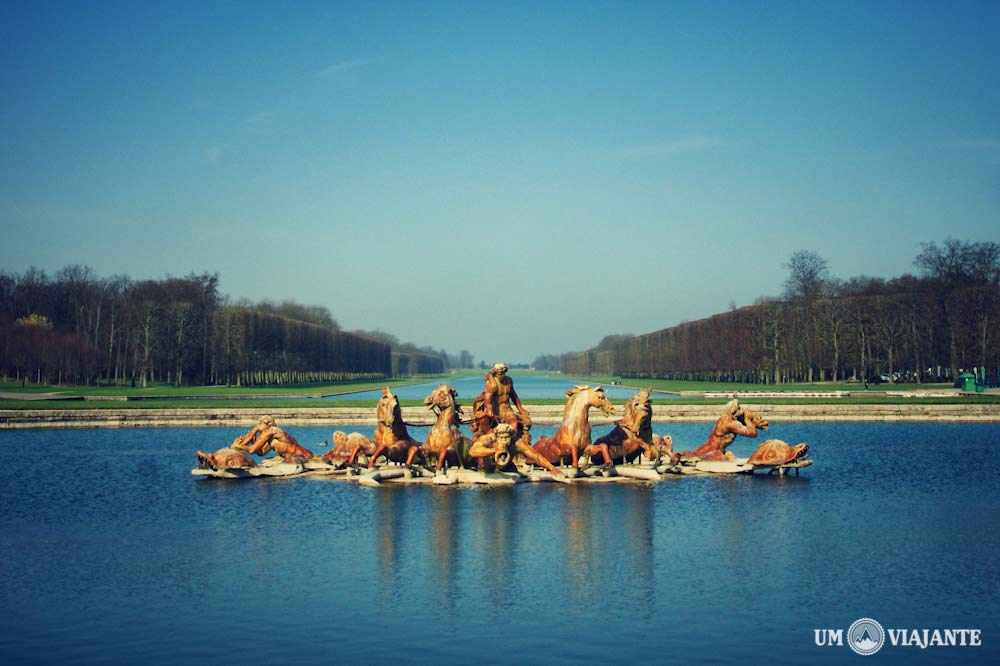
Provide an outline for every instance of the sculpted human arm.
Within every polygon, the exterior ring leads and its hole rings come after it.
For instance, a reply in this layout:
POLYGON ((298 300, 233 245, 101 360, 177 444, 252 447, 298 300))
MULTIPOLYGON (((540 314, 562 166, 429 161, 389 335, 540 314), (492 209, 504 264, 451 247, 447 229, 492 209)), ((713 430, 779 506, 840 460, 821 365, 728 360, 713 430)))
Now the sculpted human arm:
POLYGON ((733 425, 731 432, 748 437, 756 437, 757 433, 756 427, 752 422, 745 425, 737 420, 733 425))
POLYGON ((757 427, 761 424, 761 420, 759 416, 748 411, 744 413, 746 423, 736 418, 728 419, 723 426, 724 432, 753 438, 757 436, 757 427))
POLYGON ((270 445, 274 436, 274 432, 277 428, 258 429, 258 436, 251 446, 247 449, 249 453, 256 455, 264 455, 270 451, 270 445))
POLYGON ((247 449, 249 445, 253 442, 255 438, 262 430, 262 426, 258 424, 253 427, 250 431, 234 439, 231 445, 232 448, 241 449, 247 449))

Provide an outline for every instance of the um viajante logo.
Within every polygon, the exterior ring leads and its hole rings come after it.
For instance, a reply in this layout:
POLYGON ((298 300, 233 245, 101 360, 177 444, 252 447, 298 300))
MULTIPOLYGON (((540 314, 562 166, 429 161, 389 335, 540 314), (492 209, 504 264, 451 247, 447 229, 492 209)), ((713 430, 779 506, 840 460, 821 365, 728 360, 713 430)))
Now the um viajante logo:
POLYGON ((854 652, 863 656, 867 656, 877 653, 885 643, 885 632, 881 624, 870 618, 861 618, 852 623, 847 633, 848 644, 854 652))
POLYGON ((870 656, 880 651, 887 643, 893 647, 926 649, 931 648, 976 648, 982 646, 982 633, 980 629, 886 629, 877 621, 871 618, 862 618, 853 622, 845 633, 843 629, 814 629, 814 641, 816 646, 822 647, 847 645, 856 653, 863 656, 870 656))

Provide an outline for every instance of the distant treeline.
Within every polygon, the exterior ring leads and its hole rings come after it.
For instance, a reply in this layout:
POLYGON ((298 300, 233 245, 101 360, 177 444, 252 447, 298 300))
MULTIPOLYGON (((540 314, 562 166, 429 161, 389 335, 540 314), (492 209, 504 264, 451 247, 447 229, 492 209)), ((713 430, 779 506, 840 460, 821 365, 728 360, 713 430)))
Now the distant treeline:
POLYGON ((458 355, 452 355, 442 349, 436 350, 429 346, 419 347, 411 343, 401 342, 396 336, 379 329, 369 331, 356 331, 354 332, 383 342, 389 345, 392 351, 392 375, 397 376, 411 376, 421 374, 439 374, 450 368, 474 368, 474 358, 470 352, 462 349, 458 355))
POLYGON ((329 311, 321 306, 303 306, 289 301, 277 305, 269 302, 229 304, 218 292, 218 273, 137 281, 124 276, 101 279, 85 266, 67 266, 52 277, 34 268, 22 275, 0 272, 0 371, 4 379, 45 383, 106 383, 144 386, 151 381, 185 384, 253 385, 330 382, 365 379, 381 379, 393 373, 393 360, 389 344, 360 334, 341 331, 329 311))
MULTIPOLYGON (((995 243, 965 243, 948 238, 942 246, 928 242, 914 262, 921 274, 888 280, 861 276, 843 282, 831 277, 825 260, 808 250, 795 253, 787 265, 789 273, 782 299, 760 299, 756 304, 643 335, 612 335, 588 351, 562 355, 559 360, 563 373, 613 375, 625 377, 771 383, 880 378, 894 381, 954 380, 961 370, 976 372, 980 379, 996 380, 1000 357, 1000 247, 995 243)), ((552 364, 552 356, 541 356, 535 364, 552 364)))

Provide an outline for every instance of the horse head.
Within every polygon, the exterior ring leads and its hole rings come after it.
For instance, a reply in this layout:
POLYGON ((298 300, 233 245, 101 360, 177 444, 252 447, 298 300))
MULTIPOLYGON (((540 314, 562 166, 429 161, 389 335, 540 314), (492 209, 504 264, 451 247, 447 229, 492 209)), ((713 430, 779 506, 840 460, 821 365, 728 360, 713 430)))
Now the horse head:
POLYGON ((379 399, 377 407, 377 419, 380 424, 391 428, 396 420, 400 417, 401 413, 398 397, 392 393, 389 387, 385 387, 379 399))
POLYGON ((594 387, 588 387, 590 390, 589 405, 592 407, 597 407, 606 415, 614 414, 616 411, 614 406, 607 398, 601 385, 594 387))
POLYGON ((631 409, 643 414, 651 412, 652 408, 650 393, 650 389, 642 389, 635 393, 629 404, 631 409))
POLYGON ((635 394, 625 405, 623 418, 619 423, 633 433, 638 433, 640 429, 650 421, 652 416, 652 407, 649 389, 642 389, 635 394))
POLYGON ((458 392, 447 384, 440 385, 424 399, 424 403, 429 409, 438 411, 440 413, 450 408, 454 408, 461 411, 457 404, 456 399, 458 392))

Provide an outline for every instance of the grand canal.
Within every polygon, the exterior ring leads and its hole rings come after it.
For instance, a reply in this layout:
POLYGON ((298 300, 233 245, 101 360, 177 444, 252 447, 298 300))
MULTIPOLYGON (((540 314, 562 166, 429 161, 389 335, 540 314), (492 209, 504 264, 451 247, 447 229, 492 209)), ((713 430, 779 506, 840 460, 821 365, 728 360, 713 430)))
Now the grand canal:
MULTIPOLYGON (((526 484, 504 489, 419 487, 365 488, 319 477, 225 482, 191 478, 195 449, 217 449, 239 432, 235 429, 30 430, 0 432, 6 456, 0 474, 0 660, 4 663, 285 664, 316 663, 466 664, 716 663, 720 661, 791 663, 858 660, 848 647, 817 647, 814 629, 846 629, 857 618, 872 617, 888 628, 978 628, 983 646, 962 648, 884 647, 874 660, 889 663, 996 663, 1000 656, 1000 493, 992 465, 1000 445, 1000 427, 975 424, 859 424, 773 423, 769 436, 810 443, 815 464, 799 477, 706 477, 669 479, 658 484, 564 485, 526 484)), ((656 432, 673 434, 678 449, 701 443, 709 424, 656 424, 656 432)), ((294 428, 292 432, 307 447, 330 437, 329 428, 294 428)), ((733 450, 747 456, 755 444, 741 440, 733 450)))

